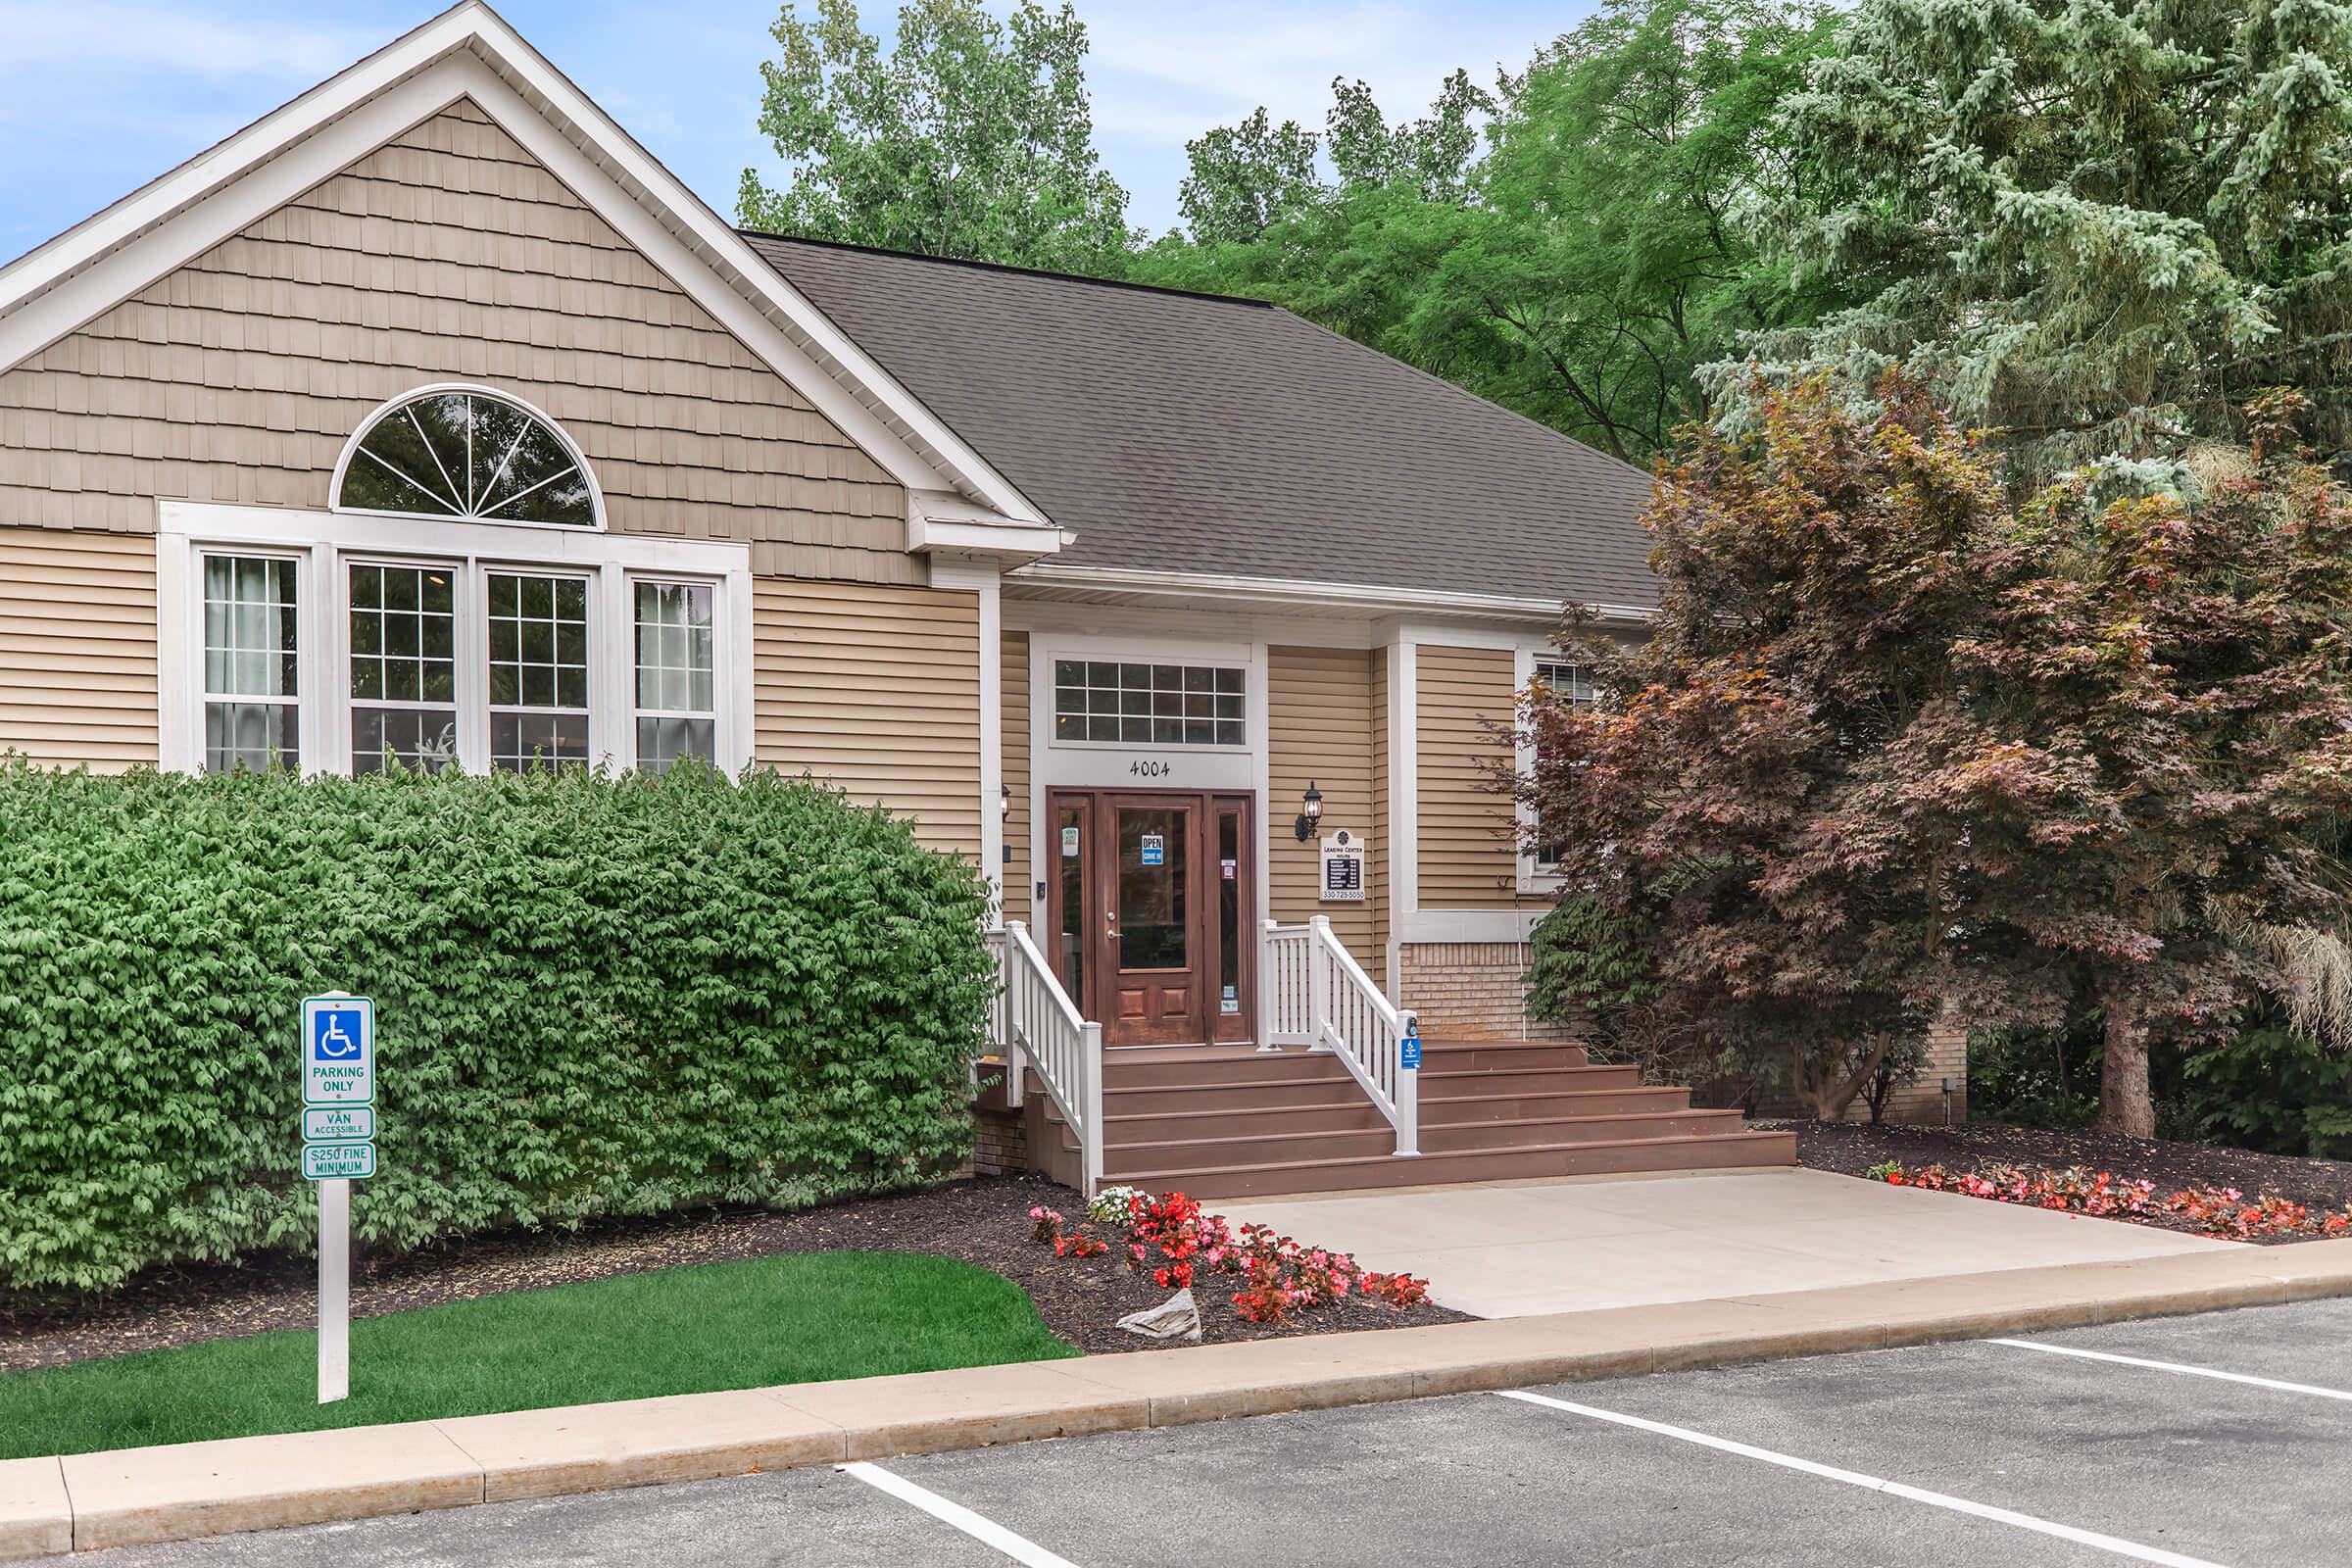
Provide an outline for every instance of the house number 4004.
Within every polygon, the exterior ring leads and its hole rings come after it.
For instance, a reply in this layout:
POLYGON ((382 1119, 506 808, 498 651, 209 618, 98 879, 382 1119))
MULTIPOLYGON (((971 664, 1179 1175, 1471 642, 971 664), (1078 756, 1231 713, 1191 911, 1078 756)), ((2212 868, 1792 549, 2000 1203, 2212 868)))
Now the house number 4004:
POLYGON ((1130 775, 1134 777, 1154 778, 1164 778, 1172 775, 1172 765, 1163 760, 1131 760, 1130 775))

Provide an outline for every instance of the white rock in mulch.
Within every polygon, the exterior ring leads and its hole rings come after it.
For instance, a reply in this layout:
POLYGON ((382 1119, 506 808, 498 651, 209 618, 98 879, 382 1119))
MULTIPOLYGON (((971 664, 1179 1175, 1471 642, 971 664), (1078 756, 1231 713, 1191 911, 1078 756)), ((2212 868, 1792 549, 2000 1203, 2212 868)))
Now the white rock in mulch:
POLYGON ((1117 1321, 1117 1328, 1149 1339, 1162 1340, 1184 1337, 1198 1342, 1201 1337, 1201 1324, 1192 1290, 1188 1287, 1157 1306, 1131 1313, 1117 1321))

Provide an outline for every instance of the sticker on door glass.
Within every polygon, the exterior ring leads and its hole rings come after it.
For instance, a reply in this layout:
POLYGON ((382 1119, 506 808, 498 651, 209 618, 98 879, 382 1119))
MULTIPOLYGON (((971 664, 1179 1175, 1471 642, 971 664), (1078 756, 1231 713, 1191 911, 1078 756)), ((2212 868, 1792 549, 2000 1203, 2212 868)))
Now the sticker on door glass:
POLYGON ((1145 866, 1157 866, 1164 864, 1164 837, 1159 834, 1143 834, 1140 841, 1140 863, 1145 866))
POLYGON ((1238 989, 1235 985, 1227 984, 1222 989, 1220 1011, 1226 1014, 1237 1014, 1240 1010, 1238 996, 1238 989))
POLYGON ((1061 854, 1064 858, 1075 858, 1079 857, 1080 829, 1074 825, 1066 825, 1061 828, 1061 854))
POLYGON ((1222 858, 1220 862, 1220 875, 1222 880, 1233 881, 1237 879, 1237 860, 1233 858, 1222 858))

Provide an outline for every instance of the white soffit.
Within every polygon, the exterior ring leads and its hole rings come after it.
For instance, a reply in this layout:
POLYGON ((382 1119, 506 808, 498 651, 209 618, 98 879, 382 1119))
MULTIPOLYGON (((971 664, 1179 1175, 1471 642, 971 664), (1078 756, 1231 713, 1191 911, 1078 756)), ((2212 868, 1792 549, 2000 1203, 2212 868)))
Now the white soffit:
POLYGON ((462 3, 0 270, 0 371, 15 366, 462 97, 471 99, 910 490, 956 491, 1012 524, 1050 528, 1042 512, 748 246, 731 226, 671 174, 481 0, 462 3))

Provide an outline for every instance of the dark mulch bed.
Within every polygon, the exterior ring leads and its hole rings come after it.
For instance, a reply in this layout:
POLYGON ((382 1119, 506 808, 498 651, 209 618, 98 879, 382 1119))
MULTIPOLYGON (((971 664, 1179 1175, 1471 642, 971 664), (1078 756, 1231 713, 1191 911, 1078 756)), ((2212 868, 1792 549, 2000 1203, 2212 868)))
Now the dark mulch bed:
MULTIPOLYGON (((963 1180, 925 1192, 849 1201, 795 1213, 724 1208, 657 1219, 599 1222, 576 1232, 509 1233, 465 1240, 417 1253, 362 1256, 354 1270, 351 1298, 354 1316, 378 1316, 454 1300, 681 1265, 795 1252, 856 1250, 936 1253, 989 1268, 1024 1287, 1054 1334, 1089 1353, 1167 1348, 1114 1329, 1117 1317, 1163 1300, 1169 1294, 1128 1270, 1122 1256, 1068 1261, 1033 1241, 1029 1207, 1042 1203, 1074 1218, 1085 1212, 1078 1193, 1040 1178, 963 1180)), ((237 1266, 194 1265, 149 1272, 106 1298, 45 1299, 0 1293, 0 1370, 20 1369, 315 1324, 315 1260, 270 1253, 237 1266)), ((1197 1286, 1206 1343, 1460 1321, 1464 1315, 1432 1305, 1402 1310, 1350 1299, 1283 1325, 1257 1326, 1238 1319, 1221 1279, 1197 1286)))
MULTIPOLYGON (((1912 1167, 1937 1163, 1956 1171, 1997 1164, 2063 1169, 2077 1166, 2105 1171, 2118 1178, 2152 1181, 2159 1196, 2200 1187, 2235 1188, 2250 1198, 2273 1193, 2313 1209, 2339 1209, 2352 1202, 2352 1162, 2285 1156, 2190 1143, 2134 1140, 2085 1131, 2055 1131, 1984 1124, 1940 1126, 1871 1126, 1807 1121, 1788 1123, 1797 1133, 1799 1162, 1806 1167, 1861 1176, 1872 1166, 1891 1159, 1912 1167)), ((2143 1222, 2194 1234, 2197 1226, 2182 1217, 2166 1215, 2143 1222)), ((2292 1235, 2260 1238, 2266 1245, 2311 1239, 2292 1235)))

